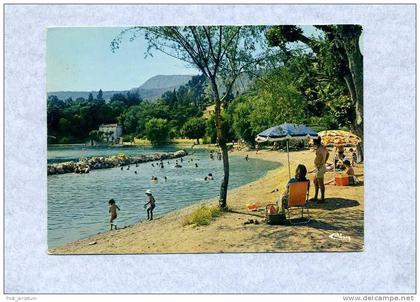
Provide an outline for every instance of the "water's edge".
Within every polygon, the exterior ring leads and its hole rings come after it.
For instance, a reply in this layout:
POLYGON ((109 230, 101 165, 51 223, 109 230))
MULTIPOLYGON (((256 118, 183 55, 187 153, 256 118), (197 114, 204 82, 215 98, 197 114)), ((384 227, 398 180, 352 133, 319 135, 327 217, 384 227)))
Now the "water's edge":
MULTIPOLYGON (((211 203, 217 201, 218 195, 207 199, 198 200, 192 204, 185 206, 187 207, 178 208, 163 214, 158 217, 160 218, 158 219, 177 214, 177 212, 183 212, 188 210, 194 208, 198 207, 202 205, 207 205, 211 203)), ((243 189, 244 187, 257 182, 264 178, 266 178, 270 172, 283 168, 284 164, 280 161, 276 161, 264 159, 257 159, 259 160, 272 163, 277 165, 277 167, 268 170, 259 178, 235 188, 229 189, 227 194, 231 194, 239 190, 243 189)), ((58 249, 75 243, 83 241, 110 233, 112 231, 104 231, 84 238, 66 243, 65 244, 47 248, 49 254, 57 254, 52 252, 54 249, 58 249)), ((143 224, 145 221, 127 225, 120 229, 130 228, 134 226, 143 224)), ((231 155, 228 157, 240 157, 240 155, 231 155)))

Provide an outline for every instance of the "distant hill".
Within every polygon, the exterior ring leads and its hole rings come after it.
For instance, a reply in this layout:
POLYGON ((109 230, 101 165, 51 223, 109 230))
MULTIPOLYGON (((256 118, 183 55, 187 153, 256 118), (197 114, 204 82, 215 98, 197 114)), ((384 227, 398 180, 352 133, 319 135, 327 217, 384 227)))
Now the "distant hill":
MULTIPOLYGON (((56 91, 54 92, 48 92, 47 95, 49 96, 53 95, 57 96, 60 100, 65 100, 71 97, 74 101, 75 100, 80 97, 86 98, 87 100, 91 92, 94 98, 98 95, 98 91, 56 91)), ((103 97, 105 100, 109 100, 113 94, 120 93, 125 93, 129 90, 124 90, 126 91, 103 91, 103 97)))
MULTIPOLYGON (((133 92, 138 92, 141 98, 149 100, 154 100, 160 97, 164 92, 169 91, 176 89, 182 85, 186 84, 194 76, 190 75, 158 75, 149 79, 140 86, 139 87, 126 90, 118 91, 103 91, 103 98, 108 101, 114 94, 121 93, 125 94, 129 91, 135 93, 133 92)), ((48 92, 47 95, 49 96, 54 95, 63 100, 67 99, 71 97, 74 100, 80 97, 87 99, 90 93, 92 93, 93 97, 97 97, 98 91, 55 91, 53 92, 48 92)))
POLYGON ((147 90, 152 89, 166 89, 170 87, 178 87, 187 83, 191 79, 193 75, 158 75, 149 79, 138 88, 141 89, 147 90))

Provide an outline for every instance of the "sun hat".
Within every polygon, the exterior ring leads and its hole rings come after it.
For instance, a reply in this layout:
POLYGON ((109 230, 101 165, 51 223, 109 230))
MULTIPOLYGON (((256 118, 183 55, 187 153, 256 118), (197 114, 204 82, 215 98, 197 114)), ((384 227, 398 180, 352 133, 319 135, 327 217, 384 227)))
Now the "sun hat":
POLYGON ((150 189, 149 189, 145 191, 145 194, 150 194, 151 196, 152 193, 150 189))

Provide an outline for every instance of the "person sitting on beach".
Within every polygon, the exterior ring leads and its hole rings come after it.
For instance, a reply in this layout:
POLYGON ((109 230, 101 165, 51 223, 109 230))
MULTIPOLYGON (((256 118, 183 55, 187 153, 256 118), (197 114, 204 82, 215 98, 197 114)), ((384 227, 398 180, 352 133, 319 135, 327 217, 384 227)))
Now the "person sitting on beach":
POLYGON ((153 211, 155 207, 155 200, 152 194, 151 190, 147 189, 145 193, 147 196, 147 201, 144 206, 144 208, 147 208, 147 219, 153 220, 153 211))
POLYGON ((357 177, 355 175, 354 170, 349 160, 345 160, 344 162, 344 166, 345 164, 347 170, 346 171, 347 176, 348 174, 349 180, 349 185, 354 185, 358 183, 357 177))
MULTIPOLYGON (((287 207, 289 192, 289 184, 298 182, 307 181, 308 181, 306 177, 307 171, 306 167, 302 164, 299 164, 296 169, 295 173, 295 177, 290 179, 286 185, 286 189, 282 197, 281 212, 284 213, 284 211, 287 207)), ((310 186, 310 182, 308 182, 308 186, 310 186)))
POLYGON ((207 177, 208 180, 214 180, 212 173, 209 173, 207 177))
POLYGON ((182 165, 181 165, 177 163, 176 163, 174 167, 177 168, 182 168, 182 165))
POLYGON ((116 224, 114 224, 114 221, 117 217, 117 210, 121 210, 120 209, 115 203, 115 201, 114 199, 110 199, 109 201, 109 205, 110 221, 110 229, 112 230, 114 225, 114 229, 116 230, 117 228, 116 224))
POLYGON ((150 180, 154 182, 157 182, 158 178, 156 176, 152 175, 150 180))
MULTIPOLYGON (((346 159, 343 163, 346 168, 346 170, 345 172, 349 179, 349 185, 354 185, 358 183, 357 177, 355 175, 354 170, 351 165, 350 161, 346 159)), ((324 184, 328 184, 335 183, 335 179, 332 179, 328 181, 324 184)))

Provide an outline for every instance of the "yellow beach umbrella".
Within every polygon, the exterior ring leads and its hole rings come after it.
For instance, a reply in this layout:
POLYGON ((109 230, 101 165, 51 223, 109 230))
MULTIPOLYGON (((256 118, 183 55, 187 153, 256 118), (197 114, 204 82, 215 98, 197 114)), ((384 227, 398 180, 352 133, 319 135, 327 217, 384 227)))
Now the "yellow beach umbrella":
POLYGON ((341 130, 328 130, 326 131, 322 131, 317 134, 321 137, 321 139, 323 144, 326 145, 340 146, 351 145, 356 145, 360 143, 361 139, 356 135, 350 132, 341 130))

